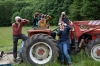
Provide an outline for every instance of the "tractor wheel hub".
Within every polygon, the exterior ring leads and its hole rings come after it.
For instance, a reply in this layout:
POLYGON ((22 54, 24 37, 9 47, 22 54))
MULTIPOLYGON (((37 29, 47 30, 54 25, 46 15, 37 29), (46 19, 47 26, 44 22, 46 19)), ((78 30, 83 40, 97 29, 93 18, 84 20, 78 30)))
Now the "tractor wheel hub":
POLYGON ((97 56, 100 56, 100 49, 97 49, 96 54, 97 52, 97 56))
POLYGON ((42 55, 46 52, 42 49, 39 49, 39 50, 38 54, 41 55, 42 55))

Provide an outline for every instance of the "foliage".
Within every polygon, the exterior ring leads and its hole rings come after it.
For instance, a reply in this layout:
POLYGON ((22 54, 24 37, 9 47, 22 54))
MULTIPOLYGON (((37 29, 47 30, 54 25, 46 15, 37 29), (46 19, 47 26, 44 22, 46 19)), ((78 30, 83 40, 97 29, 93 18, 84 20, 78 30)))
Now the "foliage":
POLYGON ((22 17, 30 20, 30 24, 27 25, 32 25, 33 16, 35 12, 37 12, 47 14, 52 16, 52 20, 49 21, 49 24, 52 25, 57 25, 61 12, 64 11, 66 12, 68 18, 73 21, 78 20, 99 20, 100 18, 99 16, 100 14, 99 10, 100 11, 99 7, 100 9, 100 3, 99 5, 100 0, 49 0, 51 1, 47 0, 0 0, 0 17, 1 15, 0 20, 0 26, 11 26, 11 23, 14 22, 14 19, 13 19, 16 15, 15 16, 16 12, 19 12, 20 16, 22 17))
POLYGON ((7 26, 11 25, 11 16, 13 15, 12 10, 14 4, 13 1, 5 1, 7 2, 3 1, 5 2, 1 1, 0 4, 0 26, 7 26))
MULTIPOLYGON (((70 4, 71 4, 73 0, 68 1, 64 0, 63 1, 57 0, 49 0, 51 1, 45 0, 28 0, 30 1, 26 0, 15 0, 17 1, 13 0, 1 0, 0 3, 1 4, 2 3, 7 7, 9 6, 6 6, 6 3, 8 3, 8 1, 12 3, 13 5, 10 4, 11 8, 10 6, 11 10, 10 8, 10 13, 8 11, 5 7, 6 12, 7 11, 6 15, 8 14, 12 13, 11 14, 7 20, 7 21, 3 19, 5 18, 2 18, 6 16, 5 15, 1 14, 2 15, 0 23, 1 22, 5 21, 3 22, 5 22, 5 24, 3 24, 0 24, 0 26, 6 26, 4 25, 6 24, 8 26, 12 25, 11 24, 12 22, 13 24, 14 20, 13 18, 16 16, 16 12, 19 12, 20 16, 22 17, 30 20, 30 25, 32 25, 33 15, 37 10, 39 13, 44 13, 52 16, 52 20, 48 23, 51 25, 57 25, 59 17, 61 12, 64 11, 68 13, 68 8, 70 4), (7 23, 11 23, 9 24, 7 24, 7 23)), ((6 13, 4 12, 3 12, 2 8, 0 14, 1 12, 6 13)), ((1 5, 0 9, 2 7, 1 5)))
MULTIPOLYGON (((32 8, 28 6, 28 7, 25 8, 25 7, 22 8, 20 12, 20 17, 26 19, 31 20, 32 18, 32 8)), ((30 21, 30 24, 32 24, 32 21, 30 21)))
POLYGON ((84 0, 83 2, 84 4, 82 8, 81 9, 81 17, 82 15, 83 19, 85 19, 88 20, 86 19, 96 20, 100 19, 99 14, 100 16, 100 11, 99 13, 100 9, 99 10, 100 6, 100 3, 99 5, 100 0, 90 0, 92 1, 88 0, 84 0))
POLYGON ((72 20, 81 20, 80 10, 82 6, 82 2, 81 4, 82 0, 74 0, 73 4, 69 7, 69 15, 72 20))
POLYGON ((16 16, 20 16, 20 13, 18 12, 16 12, 12 15, 11 20, 12 22, 10 23, 14 23, 15 22, 15 18, 16 16))

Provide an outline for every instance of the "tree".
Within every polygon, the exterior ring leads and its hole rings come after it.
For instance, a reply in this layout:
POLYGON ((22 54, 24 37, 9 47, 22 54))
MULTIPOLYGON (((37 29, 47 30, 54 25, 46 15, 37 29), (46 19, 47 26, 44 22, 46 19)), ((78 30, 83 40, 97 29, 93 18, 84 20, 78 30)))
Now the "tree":
POLYGON ((74 20, 72 21, 77 20, 81 20, 82 18, 80 14, 80 10, 82 6, 82 2, 84 1, 80 0, 74 0, 73 4, 69 7, 69 15, 70 19, 74 20))
MULTIPOLYGON (((31 7, 27 6, 29 7, 23 7, 20 12, 21 19, 22 18, 24 18, 29 20, 30 21, 30 25, 32 25, 32 21, 33 17, 32 16, 32 12, 33 12, 31 7)), ((29 24, 28 23, 28 25, 29 25, 29 24)))
POLYGON ((11 16, 13 15, 12 10, 14 4, 13 1, 1 1, 0 4, 0 17, 1 15, 0 20, 0 26, 7 26, 11 25, 11 16))
POLYGON ((14 17, 18 14, 22 17, 30 20, 31 21, 32 21, 33 15, 36 11, 40 13, 42 13, 47 14, 52 16, 52 20, 48 23, 52 25, 57 25, 57 23, 59 19, 61 12, 64 11, 68 14, 69 12, 68 13, 68 8, 72 2, 74 0, 61 0, 63 1, 59 0, 49 0, 51 1, 45 0, 1 0, 0 3, 0 12, 1 10, 0 15, 1 16, 3 17, 0 17, 1 21, 0 19, 0 26, 10 26, 12 22, 13 24, 14 20, 14 17))
POLYGON ((20 13, 19 12, 15 12, 12 16, 11 19, 11 23, 14 23, 15 22, 15 18, 16 16, 20 16, 20 13))
POLYGON ((96 20, 100 19, 99 14, 100 16, 100 11, 99 13, 100 9, 100 3, 99 5, 100 1, 100 0, 84 0, 84 4, 82 8, 81 9, 81 15, 83 19, 87 20, 91 19, 89 20, 96 20))

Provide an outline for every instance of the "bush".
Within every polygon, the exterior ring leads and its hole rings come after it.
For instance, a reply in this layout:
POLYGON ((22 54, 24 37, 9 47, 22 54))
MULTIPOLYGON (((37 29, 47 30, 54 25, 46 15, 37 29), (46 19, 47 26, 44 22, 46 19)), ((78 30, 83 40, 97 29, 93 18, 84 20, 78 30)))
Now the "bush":
POLYGON ((12 16, 11 19, 11 23, 14 23, 15 22, 15 18, 16 16, 20 16, 20 13, 19 12, 15 12, 12 16))
POLYGON ((32 25, 32 12, 33 14, 32 8, 28 6, 29 7, 23 7, 20 12, 21 19, 22 18, 27 19, 31 22, 27 25, 32 25))
POLYGON ((13 15, 12 10, 14 4, 13 1, 0 1, 0 26, 10 26, 11 24, 11 16, 13 15))

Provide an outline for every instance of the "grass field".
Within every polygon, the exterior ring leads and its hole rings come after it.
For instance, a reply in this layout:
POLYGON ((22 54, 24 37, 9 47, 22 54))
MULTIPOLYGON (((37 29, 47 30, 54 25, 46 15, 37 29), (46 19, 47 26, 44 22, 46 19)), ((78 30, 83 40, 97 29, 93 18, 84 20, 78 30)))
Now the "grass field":
MULTIPOLYGON (((13 42, 12 42, 12 27, 0 27, 0 50, 3 50, 4 52, 9 52, 9 51, 12 51, 12 48, 13 48, 13 42)), ((100 62, 96 62, 96 61, 92 60, 91 59, 87 57, 87 55, 86 55, 84 50, 81 51, 80 53, 74 55, 71 55, 71 58, 73 63, 73 66, 100 66, 100 62)), ((23 27, 23 33, 27 35, 27 30, 26 29, 32 29, 32 27, 23 27)), ((58 61, 56 63, 53 64, 52 62, 50 65, 46 65, 46 66, 60 66, 60 62, 58 61)), ((31 66, 30 64, 27 64, 27 63, 22 63, 20 65, 17 66, 31 66)), ((20 42, 21 42, 21 40, 18 41, 18 50, 20 46, 20 42)), ((52 29, 56 28, 56 26, 49 27, 52 29)), ((34 66, 33 64, 32 66, 34 66)), ((67 61, 66 61, 67 62, 67 61)), ((66 63, 67 64, 67 63, 66 63)), ((67 65, 66 65, 67 66, 67 65)))

